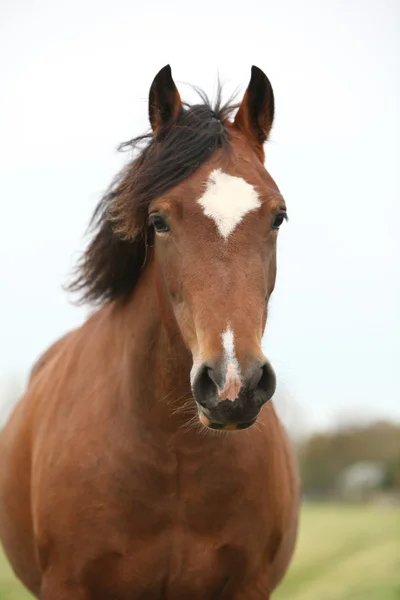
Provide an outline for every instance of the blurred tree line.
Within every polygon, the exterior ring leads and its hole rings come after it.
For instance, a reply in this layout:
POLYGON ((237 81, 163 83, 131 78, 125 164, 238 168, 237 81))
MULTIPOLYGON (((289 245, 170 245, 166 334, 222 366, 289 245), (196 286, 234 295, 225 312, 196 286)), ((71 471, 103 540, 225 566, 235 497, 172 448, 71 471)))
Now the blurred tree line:
POLYGON ((377 490, 386 493, 400 496, 400 425, 389 422, 376 422, 372 424, 361 426, 345 426, 335 431, 314 434, 297 444, 304 493, 305 497, 346 498, 346 491, 353 485, 368 488, 371 494, 377 490), (373 475, 378 472, 378 477, 373 475))

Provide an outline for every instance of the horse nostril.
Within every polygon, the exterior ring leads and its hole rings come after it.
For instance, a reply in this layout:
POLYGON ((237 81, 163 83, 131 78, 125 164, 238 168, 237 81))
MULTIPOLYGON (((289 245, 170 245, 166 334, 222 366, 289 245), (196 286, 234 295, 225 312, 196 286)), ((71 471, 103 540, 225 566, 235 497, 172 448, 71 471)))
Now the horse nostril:
POLYGON ((213 383, 217 388, 218 386, 218 378, 216 373, 212 367, 206 367, 208 377, 213 383))
POLYGON ((209 408, 216 404, 217 392, 217 384, 215 380, 215 375, 213 369, 207 365, 203 365, 199 370, 195 377, 192 387, 196 401, 204 408, 209 408))
POLYGON ((275 392, 276 386, 276 375, 269 362, 265 362, 262 366, 260 376, 257 384, 256 385, 256 397, 261 405, 271 399, 275 392))

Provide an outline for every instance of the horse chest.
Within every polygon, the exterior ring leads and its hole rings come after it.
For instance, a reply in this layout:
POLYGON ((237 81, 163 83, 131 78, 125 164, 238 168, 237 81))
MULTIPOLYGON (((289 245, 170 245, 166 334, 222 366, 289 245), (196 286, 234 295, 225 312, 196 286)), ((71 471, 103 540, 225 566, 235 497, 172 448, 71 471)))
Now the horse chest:
POLYGON ((264 513, 268 506, 268 499, 259 495, 238 480, 226 479, 222 473, 219 480, 212 478, 209 468, 207 480, 205 471, 192 467, 184 468, 180 474, 169 472, 167 463, 164 471, 158 468, 156 481, 153 473, 140 468, 141 477, 133 477, 128 485, 124 503, 116 502, 114 515, 111 522, 116 531, 111 530, 100 538, 106 537, 112 541, 113 549, 93 567, 92 589, 95 598, 108 600, 108 594, 114 593, 116 598, 159 600, 199 599, 218 597, 236 581, 240 584, 248 572, 254 572, 255 565, 263 563, 271 531, 264 513))
POLYGON ((244 465, 236 470, 225 470, 220 464, 209 465, 206 460, 199 464, 182 461, 178 469, 165 461, 164 468, 147 465, 138 470, 139 475, 131 478, 121 503, 121 494, 115 495, 115 505, 120 517, 123 530, 130 532, 132 539, 145 539, 168 534, 170 539, 178 548, 181 546, 185 555, 189 552, 191 543, 195 544, 195 539, 241 540, 242 545, 252 536, 258 539, 260 531, 266 536, 271 528, 270 513, 280 509, 272 500, 269 488, 263 475, 254 476, 244 465))
POLYGON ((227 457, 221 452, 212 460, 197 460, 184 454, 177 459, 172 453, 161 457, 150 449, 145 452, 141 450, 129 455, 141 458, 134 461, 121 455, 99 473, 90 465, 81 484, 62 488, 62 498, 65 504, 68 499, 69 511, 58 513, 56 530, 51 526, 50 538, 63 546, 58 549, 65 557, 65 577, 70 572, 79 573, 79 577, 92 598, 99 600, 168 600, 218 598, 234 599, 227 589, 254 579, 254 574, 267 571, 282 531, 275 525, 282 521, 279 511, 282 502, 275 503, 271 494, 274 484, 272 472, 266 473, 263 459, 253 451, 250 459, 236 460, 234 469, 227 469, 232 453, 227 457), (96 491, 96 504, 87 504, 87 497, 93 497, 96 491))
POLYGON ((124 524, 128 537, 126 541, 128 550, 121 559, 119 569, 120 573, 115 582, 129 582, 130 592, 144 588, 151 599, 151 589, 154 589, 154 598, 173 600, 180 598, 200 599, 218 597, 224 589, 233 585, 233 581, 242 582, 248 572, 254 572, 257 564, 268 563, 266 548, 272 532, 270 522, 265 517, 269 499, 246 491, 246 487, 235 481, 224 481, 223 475, 219 484, 202 480, 202 473, 197 472, 197 477, 188 470, 170 487, 165 481, 164 494, 155 494, 151 497, 146 510, 134 511, 124 524))
MULTIPOLYGON (((222 593, 228 593, 231 588, 241 585, 250 572, 249 557, 244 547, 240 544, 203 538, 184 532, 171 531, 166 535, 155 536, 153 540, 131 546, 131 552, 122 556, 110 555, 109 559, 99 562, 99 568, 93 569, 93 578, 86 581, 92 595, 97 600, 109 600, 114 597, 120 600, 174 600, 203 600, 207 598, 223 598, 222 593)), ((226 595, 230 599, 234 596, 226 595)))

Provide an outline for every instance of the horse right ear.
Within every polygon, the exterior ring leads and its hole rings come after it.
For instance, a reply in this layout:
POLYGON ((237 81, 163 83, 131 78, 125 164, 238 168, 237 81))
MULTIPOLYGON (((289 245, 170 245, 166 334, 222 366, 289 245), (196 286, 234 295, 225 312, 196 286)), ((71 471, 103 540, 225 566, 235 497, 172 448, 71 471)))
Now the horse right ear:
POLYGON ((173 80, 170 65, 165 65, 158 73, 155 77, 151 86, 149 94, 149 118, 152 129, 156 136, 164 129, 174 123, 178 117, 182 109, 182 102, 179 93, 173 80))

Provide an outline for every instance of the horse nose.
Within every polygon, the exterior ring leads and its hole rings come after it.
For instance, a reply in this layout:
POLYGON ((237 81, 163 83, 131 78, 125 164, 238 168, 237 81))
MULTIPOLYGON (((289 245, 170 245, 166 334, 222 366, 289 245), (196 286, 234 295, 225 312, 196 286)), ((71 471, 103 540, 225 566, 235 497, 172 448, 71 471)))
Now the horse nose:
POLYGON ((256 360, 249 364, 242 374, 237 366, 229 364, 223 365, 215 360, 204 363, 199 367, 193 380, 192 386, 194 397, 199 405, 224 421, 239 420, 248 413, 256 414, 262 406, 273 396, 276 386, 276 379, 275 374, 269 362, 256 360))

